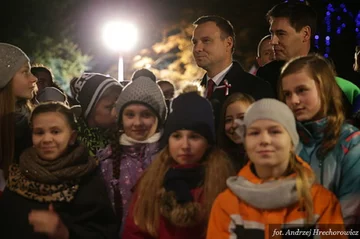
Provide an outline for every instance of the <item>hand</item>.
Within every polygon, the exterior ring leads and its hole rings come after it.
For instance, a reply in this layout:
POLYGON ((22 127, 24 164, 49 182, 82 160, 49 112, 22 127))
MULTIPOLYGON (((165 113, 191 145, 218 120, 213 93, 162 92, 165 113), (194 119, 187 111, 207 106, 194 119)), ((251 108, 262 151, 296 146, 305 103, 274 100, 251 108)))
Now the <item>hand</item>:
POLYGON ((50 239, 68 239, 69 237, 69 232, 66 226, 64 225, 59 216, 55 211, 52 204, 49 205, 49 209, 48 211, 44 210, 32 210, 29 215, 28 218, 29 222, 33 227, 35 232, 44 233, 48 235, 50 239))

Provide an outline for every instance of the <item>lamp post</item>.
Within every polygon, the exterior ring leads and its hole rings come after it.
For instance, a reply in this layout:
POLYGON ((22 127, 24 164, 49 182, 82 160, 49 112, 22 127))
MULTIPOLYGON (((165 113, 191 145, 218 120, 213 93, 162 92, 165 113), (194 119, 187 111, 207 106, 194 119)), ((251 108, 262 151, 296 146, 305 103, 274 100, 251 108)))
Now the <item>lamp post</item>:
POLYGON ((111 49, 115 51, 119 54, 118 63, 118 79, 120 82, 124 81, 124 64, 123 53, 129 51, 136 45, 138 33, 136 27, 132 24, 127 22, 117 21, 111 21, 113 22, 108 22, 105 26, 103 30, 103 38, 106 45, 111 49))

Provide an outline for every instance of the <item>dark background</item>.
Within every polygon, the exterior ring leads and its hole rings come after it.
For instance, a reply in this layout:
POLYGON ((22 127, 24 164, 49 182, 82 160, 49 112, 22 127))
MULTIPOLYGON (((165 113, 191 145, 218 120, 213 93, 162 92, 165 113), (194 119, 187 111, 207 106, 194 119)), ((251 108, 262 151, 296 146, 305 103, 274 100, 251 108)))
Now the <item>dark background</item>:
MULTIPOLYGON (((38 34, 56 39, 69 38, 79 46, 83 52, 92 56, 91 66, 93 71, 103 72, 116 62, 117 55, 106 49, 102 41, 101 30, 104 23, 109 20, 118 17, 134 22, 139 27, 140 39, 134 52, 150 46, 164 38, 164 29, 182 22, 193 22, 198 17, 205 14, 217 14, 229 19, 233 24, 237 33, 237 50, 234 57, 240 59, 243 51, 253 51, 255 58, 256 46, 259 40, 268 33, 268 25, 264 17, 267 11, 274 5, 283 1, 275 0, 117 0, 22 0, 14 0, 12 1, 4 1, 0 9, 0 42, 15 43, 30 55, 35 42, 27 42, 27 35, 29 30, 38 34)), ((360 0, 346 0, 340 1, 314 0, 308 2, 314 7, 318 14, 318 32, 319 38, 317 45, 321 53, 327 53, 335 63, 338 73, 346 78, 353 78, 352 66, 355 46, 360 43, 360 33, 355 31, 357 26, 360 30, 360 0), (334 7, 328 19, 326 13, 329 9, 329 3, 334 7), (325 36, 330 36, 330 45, 326 45, 325 36)))

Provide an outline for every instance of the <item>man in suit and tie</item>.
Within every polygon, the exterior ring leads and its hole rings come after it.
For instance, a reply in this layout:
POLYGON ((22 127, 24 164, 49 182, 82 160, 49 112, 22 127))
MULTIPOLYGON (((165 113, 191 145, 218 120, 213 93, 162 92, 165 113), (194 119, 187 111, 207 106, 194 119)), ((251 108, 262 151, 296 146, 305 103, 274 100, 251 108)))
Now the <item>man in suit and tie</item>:
POLYGON ((232 56, 235 50, 235 35, 233 25, 227 20, 218 16, 202 16, 193 23, 194 29, 192 38, 193 46, 193 55, 198 66, 207 71, 200 84, 206 88, 206 96, 213 105, 216 126, 218 126, 221 108, 226 98, 231 94, 235 92, 247 93, 257 100, 263 98, 274 98, 274 92, 269 83, 243 70, 242 66, 237 62, 232 60, 232 56))

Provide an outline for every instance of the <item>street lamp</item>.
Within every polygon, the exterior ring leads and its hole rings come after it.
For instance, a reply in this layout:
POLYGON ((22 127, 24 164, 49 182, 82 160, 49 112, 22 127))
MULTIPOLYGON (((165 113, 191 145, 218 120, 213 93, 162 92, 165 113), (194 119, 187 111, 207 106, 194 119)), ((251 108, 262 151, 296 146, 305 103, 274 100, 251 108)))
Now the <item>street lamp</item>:
POLYGON ((105 26, 103 30, 103 38, 106 45, 111 49, 115 51, 119 54, 118 67, 118 79, 121 83, 124 80, 123 53, 128 51, 132 49, 135 45, 137 41, 138 33, 136 27, 132 24, 127 22, 115 21, 111 21, 113 22, 108 22, 105 26))

